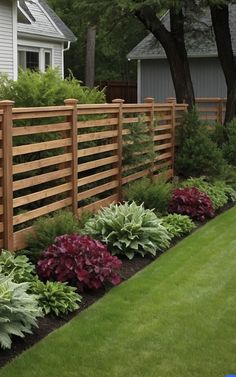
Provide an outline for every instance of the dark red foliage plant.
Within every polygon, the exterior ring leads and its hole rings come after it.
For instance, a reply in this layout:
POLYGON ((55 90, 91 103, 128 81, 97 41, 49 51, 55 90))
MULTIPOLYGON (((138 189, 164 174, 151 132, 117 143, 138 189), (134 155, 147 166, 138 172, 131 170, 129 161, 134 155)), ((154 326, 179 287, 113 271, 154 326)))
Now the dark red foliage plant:
POLYGON ((88 236, 82 236, 75 234, 71 235, 64 235, 56 238, 54 244, 49 247, 43 252, 42 256, 37 265, 37 273, 42 280, 51 280, 63 282, 67 282, 72 285, 77 286, 78 290, 82 292, 85 288, 96 289, 102 287, 107 281, 115 285, 119 284, 121 280, 118 271, 123 263, 116 257, 111 255, 105 245, 98 241, 94 240, 88 236))
POLYGON ((208 195, 199 191, 197 188, 193 187, 191 188, 179 188, 175 189, 172 195, 169 205, 169 212, 173 213, 177 213, 183 215, 187 215, 193 219, 203 222, 207 218, 213 217, 214 213, 213 206, 211 200, 208 195))

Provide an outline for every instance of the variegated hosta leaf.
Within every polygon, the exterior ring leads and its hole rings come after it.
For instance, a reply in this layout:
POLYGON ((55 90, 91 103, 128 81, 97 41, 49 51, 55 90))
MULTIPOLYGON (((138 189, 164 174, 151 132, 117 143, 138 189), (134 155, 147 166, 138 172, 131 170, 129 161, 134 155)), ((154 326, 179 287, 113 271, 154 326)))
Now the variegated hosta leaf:
POLYGON ((147 253, 155 255, 158 250, 161 251, 169 246, 170 238, 166 229, 162 224, 162 220, 158 219, 152 210, 145 210, 143 205, 138 205, 134 202, 130 203, 124 203, 123 205, 113 204, 106 208, 101 209, 94 218, 91 218, 87 223, 85 227, 85 233, 90 235, 106 243, 113 254, 124 254, 131 260, 135 254, 145 255, 147 253))
POLYGON ((5 348, 11 348, 11 335, 23 337, 25 333, 31 333, 31 328, 37 325, 36 318, 42 315, 41 310, 39 309, 36 296, 28 294, 26 290, 30 287, 28 283, 15 283, 11 280, 11 276, 7 277, 3 275, 0 275, 0 347, 5 348))

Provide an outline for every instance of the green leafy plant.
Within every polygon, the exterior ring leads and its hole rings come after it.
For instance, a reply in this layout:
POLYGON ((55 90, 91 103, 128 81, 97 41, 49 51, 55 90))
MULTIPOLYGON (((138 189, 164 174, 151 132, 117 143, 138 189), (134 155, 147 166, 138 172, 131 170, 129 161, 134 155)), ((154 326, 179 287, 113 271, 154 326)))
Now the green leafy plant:
POLYGON ((66 79, 62 81, 59 71, 56 69, 48 69, 45 73, 28 70, 24 71, 20 69, 18 80, 14 81, 10 79, 5 75, 0 75, 0 99, 5 99, 14 100, 16 107, 43 106, 63 105, 66 98, 73 98, 78 99, 80 103, 103 103, 105 99, 104 93, 95 89, 90 89, 81 85, 81 82, 74 78, 72 74, 66 79))
POLYGON ((93 237, 102 241, 108 245, 110 251, 114 254, 124 255, 131 259, 133 258, 135 254, 140 254, 143 256, 148 253, 155 255, 158 250, 162 251, 169 246, 169 239, 168 232, 162 224, 162 221, 150 210, 145 210, 143 205, 138 205, 134 202, 130 203, 125 203, 122 205, 113 204, 106 208, 101 209, 85 226, 85 232, 93 237))
POLYGON ((4 250, 3 249, 0 255, 0 273, 6 276, 10 275, 12 279, 15 283, 28 282, 32 280, 35 272, 35 268, 33 264, 31 264, 29 260, 26 256, 14 254, 8 251, 4 250))
POLYGON ((229 163, 235 166, 236 166, 236 118, 234 118, 226 127, 225 129, 227 140, 224 144, 223 142, 222 148, 224 156, 229 163))
POLYGON ((37 296, 38 303, 42 310, 45 315, 52 314, 58 316, 62 316, 67 314, 78 309, 81 300, 81 296, 76 292, 76 288, 69 286, 65 283, 48 281, 45 283, 37 279, 31 283, 30 292, 37 296))
POLYGON ((200 191, 206 193, 211 200, 213 205, 214 210, 216 210, 222 207, 230 200, 234 201, 236 196, 236 194, 235 190, 221 181, 216 181, 212 183, 208 182, 205 177, 201 177, 197 178, 190 178, 184 182, 182 183, 182 187, 190 187, 188 188, 194 187, 198 189, 200 191))
POLYGON ((73 215, 69 210, 62 210, 51 216, 47 216, 40 218, 34 223, 33 228, 33 233, 28 236, 28 251, 24 252, 29 256, 29 258, 35 261, 39 258, 43 251, 54 242, 55 238, 61 235, 67 234, 80 233, 80 228, 84 226, 84 223, 81 219, 80 223, 73 215))
POLYGON ((179 144, 175 162, 176 170, 179 175, 187 177, 192 176, 199 176, 203 174, 210 176, 216 176, 221 174, 227 164, 223 157, 222 151, 218 147, 216 143, 211 138, 209 132, 204 124, 200 121, 196 110, 194 110, 186 114, 183 123, 179 128, 179 138, 180 142, 179 144))
POLYGON ((140 205, 143 204, 146 209, 155 209, 158 213, 163 214, 167 213, 168 205, 171 195, 173 188, 173 184, 169 183, 163 178, 159 177, 156 181, 152 183, 148 178, 143 178, 128 185, 125 191, 125 199, 128 201, 133 201, 140 205))
POLYGON ((169 214, 163 218, 163 226, 165 226, 168 231, 171 238, 171 239, 177 237, 181 237, 191 232, 196 226, 194 222, 186 215, 174 214, 169 214))
POLYGON ((29 283, 22 283, 18 284, 12 281, 11 277, 7 277, 3 275, 0 275, 0 345, 4 350, 5 348, 10 349, 12 344, 11 335, 23 337, 28 333, 32 333, 31 328, 37 325, 37 317, 43 316, 38 305, 36 297, 27 293, 29 287, 29 283))

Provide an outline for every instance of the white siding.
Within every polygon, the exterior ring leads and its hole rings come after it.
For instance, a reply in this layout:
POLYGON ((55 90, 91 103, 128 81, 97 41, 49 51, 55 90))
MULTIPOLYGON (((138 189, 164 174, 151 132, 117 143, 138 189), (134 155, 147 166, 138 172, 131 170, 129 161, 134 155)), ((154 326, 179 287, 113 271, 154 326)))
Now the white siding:
POLYGON ((3 72, 8 74, 10 78, 14 78, 14 66, 13 62, 14 58, 14 48, 13 43, 14 45, 13 30, 13 17, 12 2, 8 0, 0 0, 0 72, 3 73, 3 72))
POLYGON ((63 76, 64 67, 63 66, 62 52, 63 48, 63 43, 52 42, 44 40, 38 40, 40 39, 35 40, 31 39, 24 39, 21 37, 22 38, 18 40, 18 46, 22 47, 20 48, 27 47, 31 47, 35 48, 39 50, 42 49, 51 50, 52 52, 52 67, 54 68, 58 68, 61 75, 63 76))
POLYGON ((54 51, 53 56, 53 65, 56 69, 56 66, 63 77, 64 71, 62 55, 63 44, 59 43, 58 44, 54 44, 53 47, 54 51))

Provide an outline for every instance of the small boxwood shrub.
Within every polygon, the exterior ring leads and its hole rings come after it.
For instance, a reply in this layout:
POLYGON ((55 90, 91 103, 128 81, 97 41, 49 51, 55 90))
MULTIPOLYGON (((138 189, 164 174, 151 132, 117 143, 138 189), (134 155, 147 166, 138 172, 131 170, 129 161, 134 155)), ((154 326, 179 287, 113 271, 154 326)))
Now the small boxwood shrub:
POLYGON ((168 205, 171 195, 173 188, 172 184, 167 182, 164 178, 159 178, 153 183, 147 178, 143 178, 128 185, 125 191, 125 199, 130 202, 135 201, 138 205, 143 204, 146 209, 154 209, 160 214, 166 214, 168 209, 168 205))
POLYGON ((76 286, 80 292, 86 288, 95 289, 102 287, 105 283, 109 282, 114 285, 119 284, 121 280, 118 271, 123 263, 118 258, 111 255, 108 250, 107 246, 98 241, 94 240, 88 236, 82 236, 75 234, 71 235, 65 235, 57 237, 54 243, 44 251, 41 258, 37 264, 37 269, 39 277, 43 280, 51 280, 70 283, 71 286, 76 286))
POLYGON ((49 314, 54 315, 60 317, 76 310, 79 308, 79 304, 81 300, 81 296, 76 292, 76 288, 69 286, 65 283, 48 281, 45 283, 37 279, 30 284, 30 292, 36 295, 38 303, 44 314, 48 315, 49 314))
POLYGON ((216 143, 211 138, 209 132, 204 124, 200 120, 196 111, 194 110, 186 114, 183 124, 179 128, 179 144, 175 162, 176 166, 176 170, 178 174, 185 177, 205 175, 210 176, 217 176, 223 172, 226 162, 223 157, 222 151, 218 147, 216 143))
POLYGON ((163 225, 161 220, 157 218, 153 211, 144 209, 143 205, 138 205, 134 202, 130 204, 127 202, 121 205, 113 204, 106 208, 101 209, 95 216, 95 217, 88 221, 85 227, 85 232, 107 244, 112 253, 118 255, 124 255, 131 259, 133 258, 135 254, 140 254, 143 256, 149 253, 155 255, 158 250, 161 251, 169 246, 169 241, 170 239, 167 231, 163 225))
POLYGON ((10 349, 12 344, 12 336, 24 337, 27 334, 32 333, 31 328, 37 325, 37 317, 43 316, 40 309, 39 309, 37 300, 35 296, 27 293, 29 287, 29 283, 22 283, 18 284, 12 281, 10 277, 0 275, 0 347, 4 349, 10 349))
POLYGON ((191 218, 199 221, 203 221, 207 218, 210 218, 214 216, 214 212, 212 203, 210 199, 206 194, 201 192, 195 188, 190 188, 178 188, 174 190, 171 200, 169 204, 169 212, 174 213, 182 214, 183 215, 187 215, 191 218))
POLYGON ((185 235, 190 233, 196 226, 194 222, 186 215, 175 214, 177 213, 173 214, 170 214, 164 217, 163 220, 163 226, 165 226, 168 231, 170 235, 171 239, 177 237, 181 237, 185 235))

